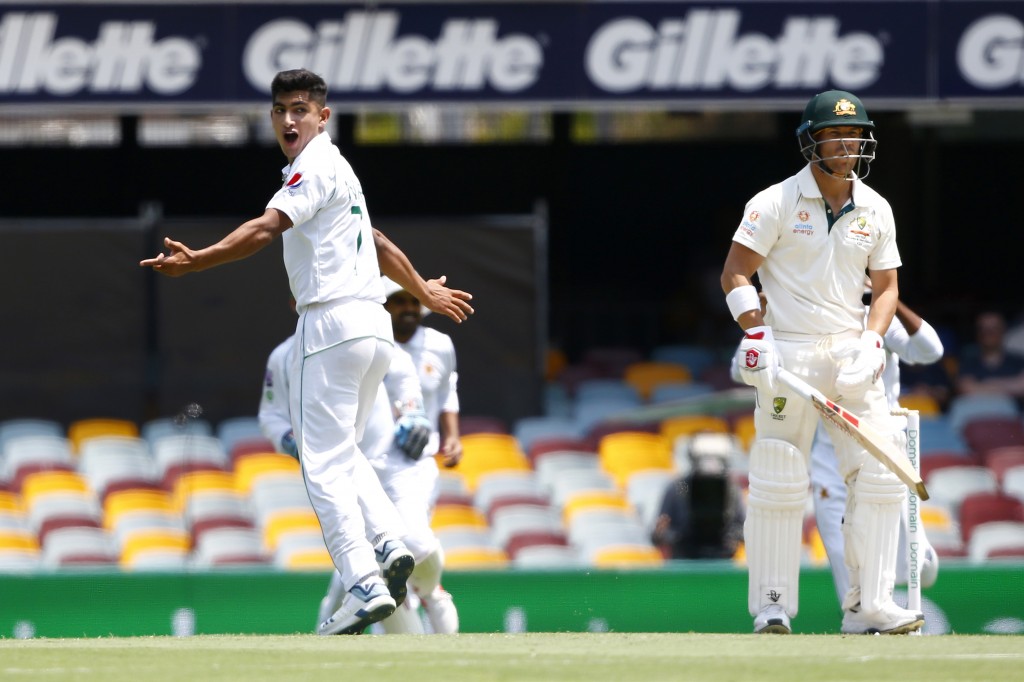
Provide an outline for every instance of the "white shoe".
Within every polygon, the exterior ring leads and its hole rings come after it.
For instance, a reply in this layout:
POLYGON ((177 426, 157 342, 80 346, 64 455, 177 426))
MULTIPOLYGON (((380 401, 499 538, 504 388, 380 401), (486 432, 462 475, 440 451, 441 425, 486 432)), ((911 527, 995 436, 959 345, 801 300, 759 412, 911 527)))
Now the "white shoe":
POLYGON ((377 561, 381 568, 382 576, 387 584, 387 588, 396 605, 400 606, 405 601, 408 589, 406 583, 415 568, 415 562, 414 557, 401 540, 389 539, 375 545, 374 550, 377 561))
POLYGON ((318 635, 361 634, 366 627, 389 616, 395 611, 396 605, 383 583, 375 582, 355 586, 347 592, 339 609, 318 627, 318 635))
POLYGON ((754 621, 754 632, 761 634, 791 634, 790 619, 782 606, 778 604, 770 604, 762 609, 758 614, 754 621))
POLYGON ((439 587, 429 597, 422 600, 423 605, 433 632, 437 634, 455 634, 459 632, 459 617, 451 594, 439 587))
POLYGON ((864 612, 859 604, 845 611, 842 623, 841 632, 845 634, 905 634, 922 629, 924 622, 924 617, 922 613, 903 609, 891 601, 885 606, 876 612, 864 612))
POLYGON ((923 559, 920 571, 920 580, 922 588, 929 588, 936 582, 939 569, 939 556, 932 546, 928 545, 923 554, 923 559))

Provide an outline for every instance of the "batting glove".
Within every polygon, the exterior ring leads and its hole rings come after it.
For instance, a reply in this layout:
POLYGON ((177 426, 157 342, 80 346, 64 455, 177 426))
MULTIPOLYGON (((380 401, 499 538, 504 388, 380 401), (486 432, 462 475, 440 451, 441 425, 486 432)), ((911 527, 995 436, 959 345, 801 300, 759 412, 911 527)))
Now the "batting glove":
POLYGON ((429 440, 432 430, 431 424, 422 411, 409 411, 402 415, 396 423, 395 440, 400 449, 411 459, 418 460, 421 456, 429 440))
POLYGON ((281 451, 286 454, 298 459, 297 444, 292 430, 288 430, 282 437, 280 445, 281 445, 281 451))
POLYGON ((843 396, 849 398, 858 398, 863 397, 870 387, 876 383, 880 378, 885 366, 886 354, 882 337, 874 331, 865 330, 862 334, 852 359, 840 366, 836 381, 836 389, 843 396))
POLYGON ((767 326, 757 326, 746 330, 746 335, 740 344, 736 354, 736 363, 740 380, 746 384, 752 386, 760 392, 770 395, 777 393, 777 373, 781 366, 781 361, 774 340, 771 328, 767 326))

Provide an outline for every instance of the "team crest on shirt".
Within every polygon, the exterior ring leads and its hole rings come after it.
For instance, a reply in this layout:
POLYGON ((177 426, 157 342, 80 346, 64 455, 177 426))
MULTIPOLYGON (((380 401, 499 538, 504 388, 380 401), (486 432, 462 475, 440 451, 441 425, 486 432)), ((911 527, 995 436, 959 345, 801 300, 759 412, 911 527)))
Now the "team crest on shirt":
POLYGON ((781 415, 788 400, 784 397, 775 397, 772 402, 773 412, 775 413, 770 416, 776 420, 781 421, 785 420, 785 415, 781 415))
POLYGON ((294 194, 294 191, 299 188, 302 183, 302 179, 303 177, 301 173, 296 173, 291 176, 285 184, 285 188, 289 194, 294 194))
POLYGON ((853 221, 848 232, 847 241, 861 245, 870 245, 872 242, 872 226, 866 216, 861 216, 853 221))

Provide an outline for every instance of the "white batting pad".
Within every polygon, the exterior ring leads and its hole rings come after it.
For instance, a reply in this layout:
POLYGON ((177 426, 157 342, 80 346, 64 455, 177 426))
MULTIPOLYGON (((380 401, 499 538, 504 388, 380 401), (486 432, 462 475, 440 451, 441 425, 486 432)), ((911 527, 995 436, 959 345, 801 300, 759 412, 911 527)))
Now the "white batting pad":
POLYGON ((850 574, 851 588, 844 603, 844 608, 855 606, 858 600, 866 613, 876 611, 891 601, 895 579, 898 543, 902 506, 906 488, 902 482, 879 462, 872 460, 864 465, 853 484, 849 497, 844 531, 846 535, 846 561, 850 574))
POLYGON ((412 600, 407 599, 403 604, 394 611, 392 615, 380 622, 381 628, 385 634, 425 634, 423 624, 417 611, 412 608, 412 600))
POLYGON ((796 447, 785 441, 774 439, 759 439, 753 444, 750 455, 748 509, 744 527, 744 532, 749 578, 748 606, 752 616, 771 604, 780 604, 791 618, 797 614, 802 524, 809 482, 806 459, 796 447))
POLYGON ((412 574, 409 579, 409 584, 418 595, 425 597, 431 596, 436 588, 440 585, 444 561, 443 552, 439 544, 436 549, 421 561, 417 562, 412 574))

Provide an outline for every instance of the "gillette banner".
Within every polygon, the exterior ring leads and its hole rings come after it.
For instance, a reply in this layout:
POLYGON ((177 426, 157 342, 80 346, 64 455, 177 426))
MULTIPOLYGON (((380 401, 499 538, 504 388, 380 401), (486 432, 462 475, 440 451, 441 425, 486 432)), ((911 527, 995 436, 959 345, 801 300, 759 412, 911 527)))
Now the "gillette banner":
POLYGON ((570 108, 629 103, 689 109, 711 106, 768 106, 805 100, 808 94, 835 87, 898 105, 947 101, 1024 101, 1024 2, 909 0, 902 2, 576 2, 441 3, 167 4, 0 4, 0 106, 37 103, 118 104, 133 107, 265 103, 275 72, 304 66, 326 77, 333 108, 411 102, 515 104, 570 108))

